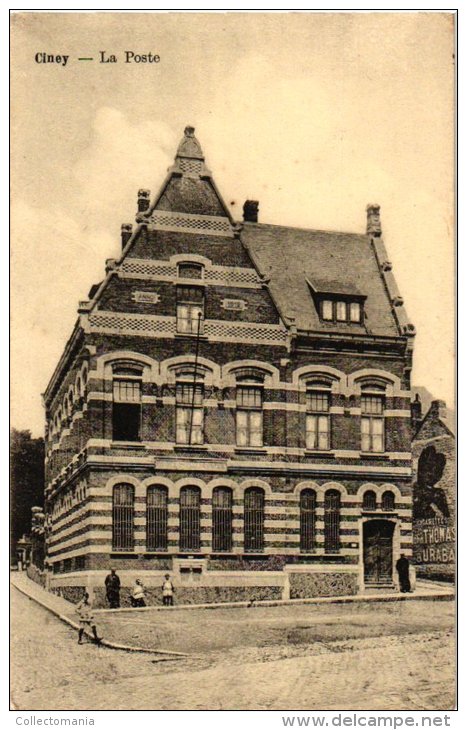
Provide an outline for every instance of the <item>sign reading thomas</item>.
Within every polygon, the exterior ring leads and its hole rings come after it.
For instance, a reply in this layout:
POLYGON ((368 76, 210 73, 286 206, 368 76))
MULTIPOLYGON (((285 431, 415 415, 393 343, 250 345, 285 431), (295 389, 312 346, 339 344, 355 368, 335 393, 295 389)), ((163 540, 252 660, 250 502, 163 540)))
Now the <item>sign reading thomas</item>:
POLYGON ((431 574, 437 566, 453 566, 455 561, 455 538, 453 521, 447 495, 444 489, 436 485, 442 480, 446 465, 446 458, 445 454, 438 452, 434 445, 429 445, 421 451, 418 463, 417 478, 414 489, 414 561, 424 572, 424 568, 428 568, 431 574))

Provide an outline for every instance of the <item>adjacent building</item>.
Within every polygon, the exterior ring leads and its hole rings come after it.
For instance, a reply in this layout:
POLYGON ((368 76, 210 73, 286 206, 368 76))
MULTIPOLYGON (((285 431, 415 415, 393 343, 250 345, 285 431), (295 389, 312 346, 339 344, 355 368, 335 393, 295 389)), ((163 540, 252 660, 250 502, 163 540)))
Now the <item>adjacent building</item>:
POLYGON ((97 604, 104 603, 103 583, 110 566, 117 568, 125 593, 136 577, 142 577, 151 603, 159 600, 162 575, 172 573, 179 603, 350 594, 372 587, 395 585, 395 563, 401 552, 412 554, 411 373, 414 328, 408 321, 383 241, 378 205, 369 205, 364 234, 299 229, 258 222, 258 201, 245 202, 243 221, 235 222, 215 183, 192 127, 187 127, 167 176, 154 199, 146 189, 138 192, 136 225, 123 224, 121 257, 106 262, 104 280, 90 289, 89 299, 80 303, 76 325, 44 395, 47 421, 46 464, 47 557, 50 587, 74 599, 85 586, 93 590, 97 604))

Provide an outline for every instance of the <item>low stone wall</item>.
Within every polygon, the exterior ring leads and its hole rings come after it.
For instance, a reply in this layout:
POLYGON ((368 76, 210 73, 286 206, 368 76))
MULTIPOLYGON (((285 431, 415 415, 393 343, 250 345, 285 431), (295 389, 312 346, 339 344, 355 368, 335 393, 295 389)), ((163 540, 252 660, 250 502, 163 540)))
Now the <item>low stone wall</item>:
MULTIPOLYGON (((183 586, 177 588, 174 595, 174 605, 192 605, 208 603, 224 603, 246 601, 280 600, 282 596, 282 588, 278 586, 247 586, 243 587, 235 586, 210 586, 188 587, 183 586)), ((146 606, 156 606, 163 605, 161 588, 145 588, 146 606)), ((105 595, 105 589, 99 587, 94 589, 94 600, 93 604, 95 608, 109 608, 105 595)), ((120 593, 120 604, 122 608, 131 606, 130 596, 131 589, 123 587, 120 593)))
POLYGON ((302 572, 296 573, 292 572, 289 574, 290 592, 290 599, 337 596, 352 595, 358 594, 358 577, 356 573, 340 573, 322 572, 310 573, 302 572))
POLYGON ((76 604, 83 598, 85 590, 85 586, 62 586, 51 588, 51 592, 58 596, 62 597, 66 600, 76 604))

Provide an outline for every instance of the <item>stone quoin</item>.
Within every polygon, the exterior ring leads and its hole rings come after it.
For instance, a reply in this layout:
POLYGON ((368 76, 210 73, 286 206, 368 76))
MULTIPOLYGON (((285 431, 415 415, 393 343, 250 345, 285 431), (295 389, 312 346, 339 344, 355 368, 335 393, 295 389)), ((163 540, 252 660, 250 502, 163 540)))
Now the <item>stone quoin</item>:
POLYGON ((149 603, 160 602, 163 576, 170 572, 178 603, 287 598, 350 594, 376 587, 398 585, 395 564, 401 553, 412 555, 411 372, 415 328, 409 323, 384 244, 379 205, 369 205, 361 234, 311 230, 261 223, 258 200, 245 201, 243 221, 234 220, 213 180, 193 127, 187 127, 167 176, 155 198, 146 190, 138 191, 136 225, 123 224, 120 259, 106 261, 105 278, 91 288, 88 299, 79 303, 77 322, 45 392, 47 553, 50 588, 76 601, 85 588, 94 592, 95 605, 104 605, 104 579, 111 565, 121 577, 123 605, 137 576, 143 579, 149 603))

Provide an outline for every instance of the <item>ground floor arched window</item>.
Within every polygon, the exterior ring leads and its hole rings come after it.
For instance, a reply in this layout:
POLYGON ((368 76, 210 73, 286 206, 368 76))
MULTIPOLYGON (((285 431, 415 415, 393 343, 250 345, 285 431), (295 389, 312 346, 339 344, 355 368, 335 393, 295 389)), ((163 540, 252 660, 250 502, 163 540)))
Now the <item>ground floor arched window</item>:
POLYGON ((163 551, 167 550, 168 541, 167 536, 168 512, 168 489, 164 486, 149 486, 147 492, 147 549, 150 551, 163 551))
POLYGON ((217 487, 213 490, 212 501, 212 548, 214 552, 230 552, 232 548, 232 502, 233 504, 232 489, 225 487, 217 487))
POLYGON ((315 548, 316 534, 316 492, 311 489, 303 489, 300 494, 300 552, 313 552, 315 548))
POLYGON ((339 490, 328 490, 325 494, 324 516, 325 538, 325 553, 338 553, 340 550, 340 522, 341 496, 339 490))
POLYGON ((113 550, 131 551, 134 549, 134 486, 130 484, 122 483, 114 486, 113 491, 112 532, 112 546, 113 550))
POLYGON ((244 497, 244 548, 246 552, 261 552, 264 548, 264 490, 260 488, 252 487, 245 490, 244 497))
POLYGON ((200 518, 201 490, 195 486, 185 486, 180 491, 180 550, 189 552, 200 550, 200 518))

